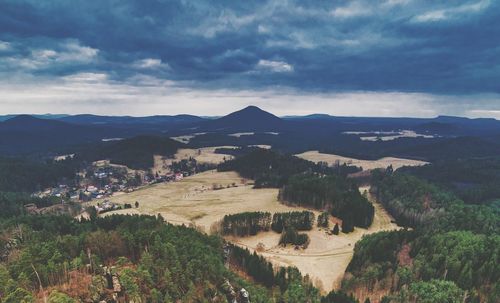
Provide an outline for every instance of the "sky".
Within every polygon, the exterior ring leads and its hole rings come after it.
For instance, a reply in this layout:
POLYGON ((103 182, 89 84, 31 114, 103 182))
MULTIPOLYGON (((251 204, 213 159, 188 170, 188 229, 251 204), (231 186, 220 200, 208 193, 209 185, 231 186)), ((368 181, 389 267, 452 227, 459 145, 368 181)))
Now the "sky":
POLYGON ((0 114, 25 113, 89 113, 107 115, 146 115, 187 113, 201 115, 222 115, 249 105, 255 105, 279 115, 295 115, 317 113, 347 116, 391 116, 430 117, 441 115, 500 118, 500 0, 410 0, 294 1, 290 0, 246 1, 103 0, 0 0, 0 114))

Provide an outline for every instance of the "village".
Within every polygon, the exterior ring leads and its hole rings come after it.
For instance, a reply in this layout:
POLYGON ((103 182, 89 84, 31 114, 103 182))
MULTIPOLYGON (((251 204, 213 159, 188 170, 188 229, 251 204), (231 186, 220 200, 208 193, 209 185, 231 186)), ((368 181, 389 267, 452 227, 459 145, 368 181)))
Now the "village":
MULTIPOLYGON (((126 203, 122 205, 114 203, 108 200, 114 195, 118 195, 124 193, 130 193, 138 189, 154 184, 180 181, 185 177, 195 174, 199 170, 203 170, 206 166, 198 166, 195 160, 191 158, 189 159, 183 159, 178 162, 169 162, 163 165, 162 169, 157 171, 153 169, 147 170, 134 170, 122 165, 113 164, 108 160, 102 160, 93 162, 77 173, 74 180, 66 182, 62 181, 55 186, 33 193, 34 197, 50 199, 54 205, 46 207, 38 207, 34 204, 29 204, 25 205, 26 212, 34 214, 51 213, 58 213, 67 212, 71 205, 77 205, 81 209, 93 204, 98 214, 120 209, 132 208, 131 204, 126 203)), ((137 201, 134 206, 139 206, 137 201)))

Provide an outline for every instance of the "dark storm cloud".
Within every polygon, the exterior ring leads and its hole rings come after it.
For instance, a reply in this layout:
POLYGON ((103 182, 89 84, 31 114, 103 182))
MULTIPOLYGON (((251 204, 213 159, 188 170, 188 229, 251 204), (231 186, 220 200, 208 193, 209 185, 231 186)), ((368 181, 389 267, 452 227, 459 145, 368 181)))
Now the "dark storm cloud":
POLYGON ((147 1, 140 0, 116 1, 38 1, 3 0, 0 4, 0 74, 18 73, 48 77, 59 77, 83 72, 104 73, 116 81, 124 81, 139 73, 164 80, 181 81, 195 87, 210 89, 230 88, 251 89, 272 86, 290 87, 301 90, 322 92, 355 90, 416 92, 457 94, 470 93, 500 93, 500 6, 497 1, 478 0, 462 1, 413 1, 409 0, 363 1, 147 1))

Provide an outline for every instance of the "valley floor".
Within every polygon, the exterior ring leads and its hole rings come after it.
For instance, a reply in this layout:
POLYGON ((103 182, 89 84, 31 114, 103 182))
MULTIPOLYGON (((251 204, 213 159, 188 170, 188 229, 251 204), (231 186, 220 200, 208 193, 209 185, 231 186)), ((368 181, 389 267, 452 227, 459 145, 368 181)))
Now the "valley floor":
MULTIPOLYGON (((210 233, 213 226, 222 219, 224 215, 250 211, 284 212, 289 211, 304 210, 304 208, 294 207, 281 204, 277 198, 279 189, 254 189, 250 180, 242 178, 235 172, 224 172, 208 171, 184 179, 178 182, 162 183, 142 188, 132 193, 115 195, 111 198, 112 202, 123 204, 139 202, 139 208, 127 209, 106 213, 104 215, 116 213, 127 214, 145 214, 154 215, 161 214, 169 223, 192 225, 202 231, 210 233)), ((365 234, 386 230, 397 229, 396 225, 391 222, 391 218, 381 206, 375 202, 375 217, 372 226, 367 229, 356 228, 354 232, 347 234, 329 235, 326 230, 315 227, 307 233, 311 240, 309 247, 304 250, 296 250, 292 247, 282 247, 278 245, 280 235, 273 232, 265 232, 255 236, 242 238, 226 237, 229 241, 253 251, 256 250, 274 264, 284 266, 295 266, 305 275, 309 275, 316 286, 325 291, 329 291, 338 287, 346 268, 352 257, 355 243, 365 234)), ((340 219, 332 218, 330 224, 331 228, 340 219)), ((369 188, 362 188, 363 192, 369 188)), ((317 216, 320 212, 314 211, 317 216)))

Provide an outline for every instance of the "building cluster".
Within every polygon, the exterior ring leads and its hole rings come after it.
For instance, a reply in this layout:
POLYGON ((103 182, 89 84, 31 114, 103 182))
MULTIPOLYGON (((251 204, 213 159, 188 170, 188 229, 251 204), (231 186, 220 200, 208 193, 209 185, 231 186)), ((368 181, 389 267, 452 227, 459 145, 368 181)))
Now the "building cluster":
POLYGON ((78 173, 77 177, 73 183, 68 183, 60 182, 58 185, 33 194, 35 196, 42 198, 53 197, 61 199, 61 202, 88 202, 94 200, 107 199, 117 192, 123 192, 127 193, 135 190, 139 187, 159 183, 179 181, 193 173, 189 172, 171 172, 164 174, 154 173, 136 170, 130 170, 123 166, 115 165, 111 165, 107 162, 100 161, 92 164, 92 165, 78 173))

